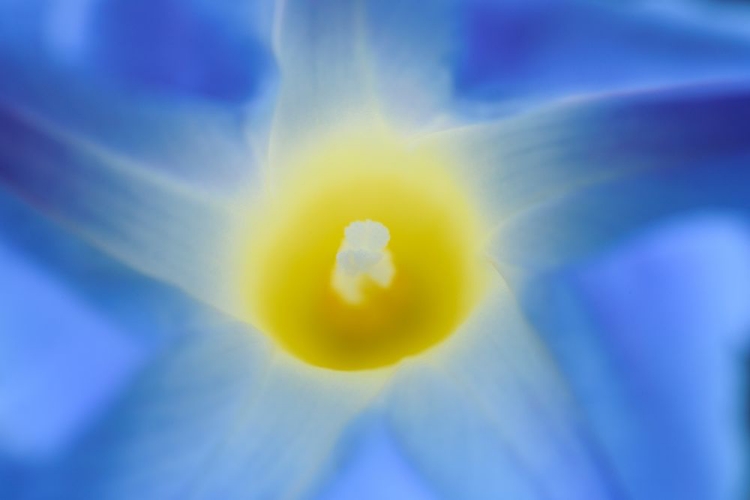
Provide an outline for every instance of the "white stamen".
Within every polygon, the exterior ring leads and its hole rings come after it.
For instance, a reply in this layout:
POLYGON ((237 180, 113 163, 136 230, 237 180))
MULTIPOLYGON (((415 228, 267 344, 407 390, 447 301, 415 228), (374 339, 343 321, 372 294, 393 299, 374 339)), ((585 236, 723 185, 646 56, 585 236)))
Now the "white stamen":
POLYGON ((336 257, 336 264, 332 278, 332 285, 346 301, 354 304, 362 302, 363 298, 361 288, 367 278, 383 288, 389 287, 395 273, 390 252, 386 248, 390 239, 390 232, 383 224, 370 220, 352 222, 344 230, 345 235, 336 257))

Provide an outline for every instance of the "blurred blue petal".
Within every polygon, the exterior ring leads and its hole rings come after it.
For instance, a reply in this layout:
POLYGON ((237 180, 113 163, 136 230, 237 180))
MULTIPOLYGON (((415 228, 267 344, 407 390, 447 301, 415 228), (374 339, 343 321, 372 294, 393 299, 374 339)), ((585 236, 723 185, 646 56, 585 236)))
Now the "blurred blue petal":
POLYGON ((410 458, 444 497, 465 499, 510 498, 519 500, 553 498, 623 498, 619 478, 613 475, 594 438, 589 433, 586 423, 547 349, 527 323, 512 295, 504 284, 496 282, 488 299, 437 353, 402 365, 394 377, 388 399, 389 418, 396 436, 410 458))
POLYGON ((234 423, 223 436, 221 445, 210 458, 210 464, 190 486, 196 499, 232 498, 263 499, 270 498, 307 498, 319 489, 322 481, 334 471, 333 451, 345 445, 347 427, 370 407, 384 384, 384 374, 370 373, 354 374, 319 370, 290 359, 282 352, 276 350, 265 357, 271 365, 263 379, 253 387, 245 386, 242 409, 234 415, 234 423))
POLYGON ((7 465, 4 460, 15 462, 23 469, 37 467, 62 458, 123 393, 153 355, 185 334, 190 324, 200 317, 202 309, 175 290, 141 276, 94 249, 0 190, 0 238, 2 242, 3 268, 0 292, 3 298, 0 314, 0 356, 2 362, 2 408, 0 450, 0 475, 7 465))
POLYGON ((750 5, 744 0, 641 0, 632 4, 640 10, 649 10, 673 16, 679 19, 687 19, 693 22, 702 23, 727 32, 750 37, 750 5))
POLYGON ((29 206, 26 202, 0 189, 0 237, 15 252, 29 260, 52 279, 64 286, 110 320, 122 326, 121 331, 137 338, 138 342, 156 346, 180 336, 180 332, 192 316, 188 312, 195 310, 195 303, 172 287, 145 277, 112 257, 101 252, 29 206))
POLYGON ((197 97, 217 101, 240 102, 252 99, 263 87, 272 71, 273 63, 268 43, 254 19, 269 16, 269 2, 259 2, 254 6, 198 0, 29 0, 24 3, 12 0, 0 7, 4 19, 0 24, 7 34, 0 36, 6 56, 11 54, 18 58, 37 56, 36 66, 42 63, 79 73, 93 79, 104 79, 127 89, 197 97))
POLYGON ((123 334, 120 327, 43 269, 5 245, 0 237, 0 363, 0 457, 5 455, 21 462, 47 460, 63 451, 121 391, 147 358, 150 348, 131 336, 123 334))
POLYGON ((371 123, 376 117, 374 103, 367 70, 364 32, 363 3, 344 0, 289 0, 279 4, 276 54, 283 77, 275 110, 269 150, 273 176, 286 167, 328 134, 345 131, 354 126, 371 123))
MULTIPOLYGON (((13 1, 0 4, 0 70, 4 76, 0 83, 0 107, 6 112, 32 116, 141 164, 144 168, 157 169, 209 188, 219 186, 225 189, 254 176, 261 147, 250 143, 266 135, 276 77, 272 62, 257 63, 242 48, 242 38, 256 39, 253 12, 247 12, 246 22, 229 22, 237 12, 207 2, 134 2, 107 0, 96 1, 32 0, 27 3, 13 1), (147 11, 138 19, 139 9, 147 11), (240 40, 230 39, 235 32, 240 40), (68 35, 82 38, 70 40, 68 35)), ((270 42, 256 40, 252 45, 262 44, 269 60, 270 42)))
MULTIPOLYGON (((40 262, 40 274, 80 302, 107 327, 94 331, 74 330, 64 337, 68 319, 83 327, 78 308, 55 316, 57 328, 37 330, 35 321, 23 322, 24 330, 0 330, 2 357, 13 361, 0 371, 15 394, 29 393, 31 397, 51 396, 46 401, 34 399, 42 410, 56 395, 37 392, 33 380, 58 377, 67 384, 56 397, 68 397, 67 408, 39 411, 23 430, 43 444, 49 428, 66 438, 45 460, 20 461, 0 448, 0 497, 18 500, 96 499, 231 498, 275 498, 284 491, 301 492, 318 487, 319 471, 325 470, 331 449, 337 446, 346 425, 367 405, 382 384, 382 378, 365 374, 352 377, 303 367, 275 351, 261 334, 184 297, 181 293, 138 276, 98 253, 5 195, 0 200, 0 227, 14 250, 40 262), (136 377, 130 384, 108 385, 107 370, 118 371, 118 361, 126 368, 131 345, 143 348, 147 366, 133 365, 128 378, 136 377), (22 335, 49 338, 48 346, 30 345, 24 352, 28 365, 19 357, 22 335), (64 427, 67 414, 80 417, 77 428, 64 427), (121 345, 107 331, 122 333, 121 345), (102 367, 96 363, 107 363, 93 375, 87 368, 102 367), (44 364, 52 358, 59 366, 44 364), (59 345, 68 338, 70 345, 59 345)), ((56 304, 40 294, 30 296, 31 289, 0 289, 15 294, 17 301, 39 309, 56 304)), ((11 422, 17 432, 19 414, 11 422)))
POLYGON ((183 343, 164 353, 140 378, 120 404, 64 459, 43 469, 29 471, 17 481, 15 500, 51 500, 60 498, 161 500, 165 498, 230 499, 304 498, 317 488, 321 477, 329 466, 331 450, 338 445, 346 425, 361 412, 377 390, 362 381, 323 382, 305 367, 299 371, 279 366, 266 341, 243 325, 217 317, 209 318, 201 325, 193 325, 183 343))
POLYGON ((366 3, 364 27, 369 75, 379 103, 387 118, 400 128, 445 128, 455 121, 464 122, 536 107, 542 104, 572 96, 744 78, 750 77, 750 38, 709 23, 634 6, 571 0, 438 0, 427 2, 420 0, 374 0, 366 3))
POLYGON ((0 182, 49 216, 102 250, 142 272, 183 288, 194 295, 212 303, 221 303, 223 296, 212 283, 216 283, 224 254, 221 248, 228 222, 223 206, 216 199, 197 188, 144 168, 139 164, 72 135, 66 130, 27 116, 5 111, 0 106, 0 182))
POLYGON ((456 57, 458 37, 458 21, 466 3, 460 0, 368 0, 365 9, 367 24, 365 28, 368 67, 377 100, 382 112, 389 120, 391 125, 412 133, 422 127, 435 127, 450 114, 453 97, 453 76, 450 63, 456 57))
POLYGON ((750 72, 750 38, 732 36, 696 23, 680 22, 673 17, 650 15, 635 10, 573 1, 470 1, 464 17, 463 42, 458 56, 455 79, 456 97, 470 101, 504 101, 509 106, 514 106, 516 100, 542 100, 556 97, 632 88, 650 88, 678 83, 747 77, 750 72))
MULTIPOLYGON (((626 235, 672 213, 705 208, 748 209, 750 96, 747 84, 717 85, 748 76, 748 40, 717 29, 583 3, 456 2, 362 4, 340 0, 282 2, 272 31, 269 3, 198 0, 8 1, 0 9, 0 122, 0 182, 90 242, 145 273, 210 301, 220 274, 223 205, 211 192, 260 187, 267 146, 275 167, 303 151, 317 132, 378 116, 378 105, 395 112, 408 124, 454 120, 455 104, 492 112, 525 103, 593 92, 600 97, 569 101, 520 119, 450 132, 435 138, 468 154, 465 167, 498 225, 490 253, 498 269, 521 298, 546 343, 539 341, 505 288, 433 357, 404 363, 385 397, 389 420, 398 442, 440 492, 459 498, 720 498, 735 491, 738 435, 734 421, 738 390, 728 350, 748 325, 749 251, 744 226, 706 226, 639 241, 599 260, 568 266, 618 242, 626 235), (276 74, 270 56, 271 37, 284 78, 271 132, 268 128, 276 74), (565 270, 542 283, 530 279, 561 265, 565 270)), ((21 499, 296 498, 319 490, 339 464, 329 460, 347 424, 373 402, 382 387, 381 375, 333 373, 305 367, 270 348, 257 332, 117 266, 84 245, 70 245, 50 226, 26 240, 26 217, 9 217, 8 239, 67 281, 42 275, 14 249, 0 255, 0 264, 13 262, 15 283, 35 289, 51 310, 67 308, 63 319, 82 326, 62 349, 50 344, 51 357, 0 331, 0 354, 9 358, 0 375, 25 378, 34 362, 46 367, 39 375, 75 386, 76 396, 36 422, 19 420, 17 408, 46 398, 47 383, 10 385, 14 398, 0 418, 0 437, 12 434, 1 453, 61 455, 45 464, 0 463, 0 496, 21 499), (162 352, 118 406, 80 440, 82 426, 103 413, 147 357, 176 336, 182 347, 162 352), (89 380, 90 354, 106 365, 101 380, 89 380), (124 345, 103 333, 91 344, 89 330, 110 330, 122 334, 124 345), (87 259, 107 263, 92 275, 87 259), (76 299, 64 283, 75 283, 76 299)), ((344 496, 355 487, 345 478, 324 491, 344 496)), ((30 297, 11 297, 22 304, 1 319, 29 312, 30 297)))
POLYGON ((624 93, 572 102, 514 120, 467 131, 467 140, 456 138, 461 150, 481 152, 468 160, 467 175, 472 175, 497 223, 491 246, 491 254, 507 279, 514 281, 527 275, 585 257, 649 223, 677 212, 713 208, 747 211, 750 207, 747 188, 750 182, 750 128, 745 126, 750 120, 750 91, 746 86, 713 85, 649 92, 624 93))
POLYGON ((155 359, 127 394, 99 425, 93 427, 79 445, 60 461, 50 463, 45 467, 18 472, 12 499, 97 498, 177 498, 180 493, 187 494, 186 486, 196 481, 210 464, 210 459, 223 438, 224 432, 233 424, 236 412, 244 403, 241 396, 264 371, 264 350, 252 347, 251 339, 238 328, 217 329, 213 337, 197 336, 188 327, 181 342, 155 359))
POLYGON ((320 494, 315 496, 316 500, 347 500, 355 498, 359 500, 432 500, 436 498, 431 489, 404 458, 401 450, 397 445, 388 429, 379 421, 365 423, 363 429, 359 429, 359 435, 355 442, 350 444, 350 448, 342 458, 330 483, 325 486, 320 494))
POLYGON ((616 249, 568 271, 547 277, 525 296, 525 305, 568 379, 596 437, 631 498, 648 499, 678 498, 702 500, 740 498, 746 462, 744 443, 747 436, 742 378, 746 370, 740 349, 747 347, 750 321, 750 230, 744 222, 728 217, 704 216, 673 223, 637 238, 616 249))
POLYGON ((260 91, 273 63, 268 47, 253 35, 249 25, 237 26, 232 30, 231 20, 213 12, 208 2, 169 0, 108 0, 93 7, 85 65, 123 83, 169 93, 195 95, 206 98, 236 102, 252 99, 260 91))

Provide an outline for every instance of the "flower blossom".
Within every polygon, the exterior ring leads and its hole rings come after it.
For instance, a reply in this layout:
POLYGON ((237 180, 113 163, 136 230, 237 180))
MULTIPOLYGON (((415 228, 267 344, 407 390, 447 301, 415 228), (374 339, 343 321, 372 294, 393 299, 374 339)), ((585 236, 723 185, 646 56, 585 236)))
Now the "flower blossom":
POLYGON ((657 8, 616 7, 586 1, 442 0, 289 0, 245 2, 202 0, 11 0, 0 7, 0 297, 0 497, 14 499, 277 499, 332 495, 355 447, 372 428, 381 429, 432 495, 460 499, 742 499, 743 475, 741 352, 750 320, 750 251, 750 38, 742 30, 657 8))

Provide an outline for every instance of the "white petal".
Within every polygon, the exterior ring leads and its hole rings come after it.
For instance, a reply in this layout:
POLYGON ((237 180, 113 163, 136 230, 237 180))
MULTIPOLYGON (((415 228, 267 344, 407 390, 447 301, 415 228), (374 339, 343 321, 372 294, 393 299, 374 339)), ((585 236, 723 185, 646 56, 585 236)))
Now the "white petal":
POLYGON ((463 12, 463 2, 452 0, 368 0, 367 5, 367 32, 368 62, 371 67, 373 87, 377 92, 379 105, 391 125, 410 132, 444 126, 443 122, 451 111, 454 94, 453 60, 459 47, 463 43, 460 28, 463 12))
POLYGON ((365 21, 363 3, 359 1, 329 0, 316 1, 304 0, 285 0, 279 4, 275 45, 282 76, 280 95, 273 126, 270 150, 272 168, 282 168, 312 145, 311 141, 335 130, 341 130, 351 123, 372 121, 374 109, 366 73, 363 30, 365 21))

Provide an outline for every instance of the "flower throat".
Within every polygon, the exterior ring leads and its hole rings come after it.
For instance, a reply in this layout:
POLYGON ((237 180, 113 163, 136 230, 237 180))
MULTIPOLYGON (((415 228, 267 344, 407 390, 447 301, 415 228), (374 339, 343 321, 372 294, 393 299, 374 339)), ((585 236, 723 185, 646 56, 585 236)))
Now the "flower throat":
POLYGON ((478 217, 465 191, 441 162, 429 151, 407 148, 391 137, 369 134, 323 145, 280 180, 278 192, 269 200, 246 249, 239 285, 249 320, 274 339, 291 354, 311 364, 336 370, 360 370, 387 366, 432 347, 455 331, 477 300, 481 289, 478 217))

